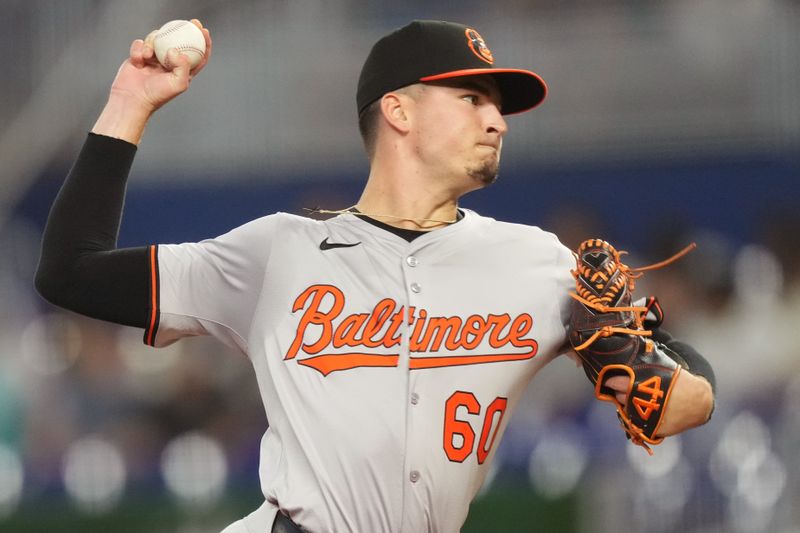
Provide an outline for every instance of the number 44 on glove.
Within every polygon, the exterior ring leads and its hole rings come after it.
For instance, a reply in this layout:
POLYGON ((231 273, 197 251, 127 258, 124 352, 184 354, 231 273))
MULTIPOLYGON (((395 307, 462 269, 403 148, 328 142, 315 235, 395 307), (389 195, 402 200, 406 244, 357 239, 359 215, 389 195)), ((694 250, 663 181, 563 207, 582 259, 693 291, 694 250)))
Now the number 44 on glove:
POLYGON ((576 291, 569 294, 574 299, 570 320, 569 337, 571 345, 580 358, 586 375, 594 385, 596 398, 615 404, 620 422, 629 439, 653 454, 648 444, 660 444, 664 438, 657 435, 675 381, 682 368, 675 360, 679 358, 667 347, 649 338, 653 330, 663 321, 663 314, 655 297, 648 297, 632 303, 632 295, 636 281, 643 271, 662 267, 691 251, 696 245, 691 245, 667 260, 647 267, 631 268, 620 261, 621 254, 608 242, 598 239, 588 239, 580 245, 576 254, 576 268, 572 273, 576 281, 576 291), (613 376, 622 376, 628 379, 627 393, 622 401, 615 390, 606 385, 606 381, 613 376))

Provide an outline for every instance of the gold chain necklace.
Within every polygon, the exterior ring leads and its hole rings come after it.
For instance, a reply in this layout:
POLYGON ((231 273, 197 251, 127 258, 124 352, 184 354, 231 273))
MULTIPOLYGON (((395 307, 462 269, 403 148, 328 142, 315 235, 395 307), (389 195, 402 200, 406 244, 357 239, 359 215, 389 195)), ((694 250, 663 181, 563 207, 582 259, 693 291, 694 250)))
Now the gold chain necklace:
POLYGON ((418 227, 422 229, 428 229, 442 224, 449 225, 458 221, 457 217, 450 220, 446 220, 427 218, 411 218, 387 214, 366 213, 359 211, 355 204, 354 206, 339 210, 332 210, 322 209, 318 207, 313 209, 305 208, 303 209, 311 213, 339 215, 337 214, 351 214, 357 216, 363 216, 373 218, 388 218, 396 220, 407 221, 414 223, 418 227), (433 225, 424 225, 420 222, 431 222, 436 223, 433 225))

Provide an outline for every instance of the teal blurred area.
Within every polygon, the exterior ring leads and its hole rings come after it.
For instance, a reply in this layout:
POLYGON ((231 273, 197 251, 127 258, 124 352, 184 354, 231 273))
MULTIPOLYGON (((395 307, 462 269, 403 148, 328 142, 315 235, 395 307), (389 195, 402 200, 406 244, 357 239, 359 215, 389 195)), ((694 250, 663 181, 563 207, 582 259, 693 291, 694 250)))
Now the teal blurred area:
POLYGON ((258 444, 267 423, 250 364, 239 355, 210 339, 190 339, 156 352, 141 345, 141 332, 78 317, 43 303, 32 286, 42 228, 52 200, 103 103, 109 84, 131 41, 170 19, 197 17, 213 30, 215 59, 184 96, 163 109, 149 127, 132 172, 120 239, 121 246, 201 240, 276 210, 304 214, 304 208, 343 208, 355 203, 367 172, 355 120, 355 77, 369 47, 376 37, 414 18, 444 18, 477 26, 500 63, 535 70, 549 82, 549 100, 534 112, 510 118, 500 181, 489 189, 467 195, 461 205, 499 219, 542 226, 573 248, 584 238, 600 235, 626 251, 631 265, 655 263, 694 241, 699 248, 671 267, 646 274, 636 292, 658 295, 667 313, 665 328, 706 355, 718 374, 717 408, 710 423, 657 446, 653 458, 625 440, 610 405, 596 402, 582 372, 565 359, 553 362, 533 381, 515 411, 485 486, 471 508, 464 532, 641 533, 788 533, 800 530, 800 327, 800 3, 793 0, 537 1, 297 1, 165 2, 6 0, 0 20, 0 44, 7 53, 0 106, 0 340, 0 533, 79 532, 213 533, 259 506, 258 444))
MULTIPOLYGON (((177 531, 216 532, 257 506, 260 495, 256 490, 247 493, 241 492, 233 494, 211 508, 188 511, 165 499, 148 500, 144 498, 132 498, 110 512, 97 516, 76 513, 67 503, 49 503, 46 515, 34 507, 19 510, 14 517, 4 522, 4 530, 22 533, 48 533, 52 531, 94 533, 113 531, 117 533, 171 533, 177 531)), ((527 533, 531 531, 557 531, 561 533, 577 532, 574 516, 576 505, 575 497, 568 497, 553 501, 541 499, 529 487, 510 485, 496 489, 479 500, 472 506, 470 516, 461 532, 466 533, 478 533, 490 531, 502 531, 510 533, 527 533)))

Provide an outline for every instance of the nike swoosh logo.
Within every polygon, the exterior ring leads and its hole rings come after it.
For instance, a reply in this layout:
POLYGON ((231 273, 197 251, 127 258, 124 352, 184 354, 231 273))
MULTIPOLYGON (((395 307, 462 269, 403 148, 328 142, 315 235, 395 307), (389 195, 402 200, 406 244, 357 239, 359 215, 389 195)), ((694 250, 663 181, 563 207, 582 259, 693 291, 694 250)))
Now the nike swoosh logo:
POLYGON ((325 238, 319 245, 320 250, 324 251, 337 248, 344 248, 356 246, 362 243, 361 242, 349 243, 332 243, 328 242, 328 238, 325 238))

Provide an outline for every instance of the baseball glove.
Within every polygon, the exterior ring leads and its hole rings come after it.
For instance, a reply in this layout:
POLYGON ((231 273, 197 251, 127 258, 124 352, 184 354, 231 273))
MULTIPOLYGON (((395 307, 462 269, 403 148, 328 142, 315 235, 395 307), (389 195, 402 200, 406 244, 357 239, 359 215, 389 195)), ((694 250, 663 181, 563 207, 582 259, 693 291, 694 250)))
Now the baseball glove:
POLYGON ((642 271, 662 267, 695 248, 692 244, 668 260, 646 267, 630 268, 621 261, 619 252, 608 242, 598 239, 583 241, 576 254, 576 268, 572 273, 576 281, 576 291, 569 295, 574 299, 570 320, 569 340, 574 350, 580 356, 586 375, 594 385, 596 398, 615 404, 620 423, 629 439, 653 454, 648 444, 658 444, 664 440, 657 435, 674 384, 681 370, 675 356, 669 348, 649 338, 664 317, 655 297, 647 297, 633 303, 631 298, 636 282, 642 271), (606 379, 618 375, 628 378, 629 382, 624 404, 617 396, 618 392, 605 385, 606 379))

